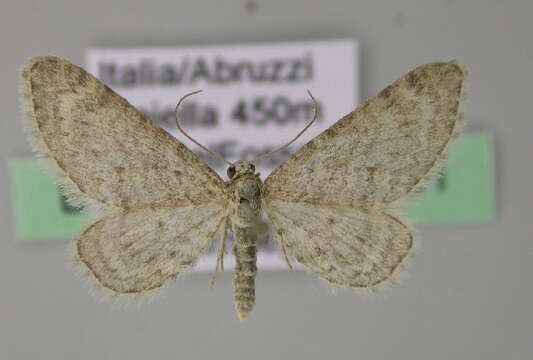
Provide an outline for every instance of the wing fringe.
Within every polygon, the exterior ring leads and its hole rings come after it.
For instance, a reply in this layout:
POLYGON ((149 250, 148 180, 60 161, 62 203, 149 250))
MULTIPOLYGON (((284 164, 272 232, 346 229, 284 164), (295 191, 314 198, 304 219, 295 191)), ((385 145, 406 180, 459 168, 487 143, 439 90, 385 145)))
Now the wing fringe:
POLYGON ((89 213, 97 213, 109 207, 83 193, 77 184, 68 176, 67 172, 63 170, 54 157, 43 137, 38 125, 35 113, 32 91, 31 78, 31 71, 34 65, 46 59, 61 59, 51 56, 43 56, 31 58, 22 66, 19 87, 19 92, 21 111, 23 115, 23 130, 28 136, 32 150, 38 159, 41 166, 46 172, 54 178, 59 187, 60 192, 64 195, 70 205, 77 208, 83 209, 89 213))
POLYGON ((417 199, 421 191, 439 179, 444 173, 444 169, 449 157, 450 150, 458 141, 461 137, 462 131, 464 127, 464 109, 468 95, 468 72, 465 67, 453 60, 448 63, 456 66, 461 70, 463 77, 460 93, 458 99, 457 110, 456 114, 457 118, 451 133, 450 138, 437 156, 431 168, 412 188, 406 196, 388 204, 391 209, 399 210, 401 213, 412 201, 417 199))
MULTIPOLYGON (((146 291, 134 293, 123 293, 115 291, 103 285, 98 279, 86 263, 80 258, 78 250, 78 240, 89 228, 106 217, 112 215, 117 215, 112 211, 108 211, 97 215, 70 242, 67 248, 68 258, 71 259, 70 266, 75 274, 81 281, 87 289, 90 295, 99 303, 110 303, 118 308, 126 308, 134 305, 139 306, 161 300, 166 292, 166 290, 174 281, 165 281, 161 286, 146 291)), ((191 269, 196 265, 197 259, 191 266, 180 271, 172 280, 180 279, 186 277, 191 269)), ((224 217, 217 227, 215 234, 217 234, 223 221, 227 221, 224 217)))

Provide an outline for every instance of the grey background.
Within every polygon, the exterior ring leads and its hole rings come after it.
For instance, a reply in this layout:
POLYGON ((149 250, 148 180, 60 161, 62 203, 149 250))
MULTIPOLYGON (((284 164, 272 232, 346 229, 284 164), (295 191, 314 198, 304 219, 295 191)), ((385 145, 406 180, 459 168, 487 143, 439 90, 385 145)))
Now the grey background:
POLYGON ((339 1, 257 1, 257 11, 247 12, 245 1, 107 1, 95 0, 83 2, 50 0, 38 1, 3 2, 0 6, 1 81, 0 86, 0 155, 2 159, 0 177, 0 230, 0 359, 226 359, 283 359, 531 359, 533 351, 533 248, 532 137, 533 73, 533 1, 498 1, 339 1), (64 244, 32 246, 15 243, 6 160, 13 155, 28 154, 29 148, 21 131, 16 88, 19 65, 29 56, 49 54, 62 56, 82 65, 84 51, 88 46, 181 45, 353 37, 361 42, 364 100, 419 63, 456 58, 470 69, 471 81, 467 120, 471 126, 494 132, 496 138, 498 219, 492 225, 421 228, 422 245, 409 270, 410 276, 398 286, 377 295, 361 296, 345 290, 334 296, 317 279, 302 273, 260 272, 257 280, 258 304, 245 325, 238 323, 233 310, 230 274, 224 274, 213 292, 208 289, 209 275, 193 275, 172 286, 161 301, 146 307, 120 310, 95 302, 68 268, 64 244))

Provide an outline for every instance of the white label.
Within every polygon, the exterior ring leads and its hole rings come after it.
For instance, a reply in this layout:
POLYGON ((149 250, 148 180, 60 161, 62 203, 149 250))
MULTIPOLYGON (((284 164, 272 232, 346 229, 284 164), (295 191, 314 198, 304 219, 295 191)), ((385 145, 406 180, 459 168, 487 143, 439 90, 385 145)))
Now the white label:
MULTIPOLYGON (((179 97, 201 88, 205 91, 187 99, 181 106, 179 113, 182 126, 193 138, 230 161, 251 160, 288 142, 312 119, 314 106, 306 91, 310 90, 319 103, 321 115, 316 123, 286 151, 263 161, 257 168, 264 178, 289 155, 355 108, 359 101, 358 45, 354 40, 331 40, 282 43, 174 48, 139 48, 89 49, 86 55, 86 66, 88 70, 190 148, 226 179, 226 166, 193 144, 176 130, 174 110, 179 97)), ((259 268, 279 268, 283 263, 274 242, 270 240, 258 249, 258 264, 259 268)), ((199 270, 214 269, 215 260, 212 247, 207 255, 200 260, 197 266, 199 270)), ((225 262, 230 269, 233 263, 232 255, 227 255, 225 262)))

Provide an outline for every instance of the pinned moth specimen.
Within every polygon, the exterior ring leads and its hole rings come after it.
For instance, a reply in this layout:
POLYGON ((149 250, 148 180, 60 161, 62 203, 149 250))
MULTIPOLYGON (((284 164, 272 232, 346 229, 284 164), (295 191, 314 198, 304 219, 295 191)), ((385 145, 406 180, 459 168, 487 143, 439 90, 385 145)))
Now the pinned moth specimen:
MULTIPOLYGON (((192 266, 217 238, 219 242, 217 271, 222 268, 227 234, 233 232, 236 263, 234 277, 235 309, 242 322, 255 304, 256 244, 260 219, 264 211, 269 221, 279 248, 289 266, 291 257, 306 266, 309 271, 332 285, 353 288, 373 288, 395 277, 413 246, 413 232, 396 213, 401 203, 426 184, 440 169, 450 142, 458 136, 462 123, 462 107, 466 70, 455 62, 437 62, 420 66, 395 82, 302 147, 262 181, 254 166, 272 152, 252 161, 227 162, 229 180, 225 182, 204 162, 180 142, 143 115, 125 100, 80 67, 57 57, 36 57, 27 62, 22 71, 22 95, 27 129, 34 149, 63 186, 64 192, 74 205, 96 210, 98 214, 73 243, 78 262, 98 287, 118 296, 154 294, 192 266)), ((185 133, 176 118, 177 127, 198 145, 208 151, 185 133)))

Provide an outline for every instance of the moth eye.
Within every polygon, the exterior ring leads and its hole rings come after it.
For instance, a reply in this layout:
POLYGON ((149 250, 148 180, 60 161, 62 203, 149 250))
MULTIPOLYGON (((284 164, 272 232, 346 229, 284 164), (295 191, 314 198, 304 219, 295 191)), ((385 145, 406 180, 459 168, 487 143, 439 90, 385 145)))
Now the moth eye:
POLYGON ((227 169, 227 174, 230 180, 231 179, 235 176, 236 171, 234 166, 232 166, 227 169))
POLYGON ((252 172, 253 171, 255 171, 255 166, 252 164, 250 164, 252 172))

